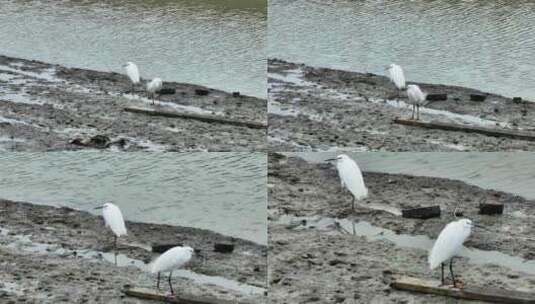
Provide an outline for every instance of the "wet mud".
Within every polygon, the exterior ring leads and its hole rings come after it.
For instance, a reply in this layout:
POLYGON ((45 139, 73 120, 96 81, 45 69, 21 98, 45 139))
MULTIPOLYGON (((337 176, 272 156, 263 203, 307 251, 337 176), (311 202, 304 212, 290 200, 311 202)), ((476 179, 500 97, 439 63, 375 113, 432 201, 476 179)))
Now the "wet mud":
MULTIPOLYGON (((268 136, 270 151, 321 151, 350 149, 368 151, 535 151, 535 142, 506 138, 501 138, 472 133, 427 129, 411 126, 400 125, 393 122, 395 118, 410 119, 412 108, 408 105, 406 92, 399 92, 387 77, 379 75, 312 67, 271 58, 268 62, 268 136)), ((421 120, 509 130, 535 131, 535 104, 525 100, 518 100, 463 87, 431 84, 417 83, 427 94, 447 94, 447 100, 429 101, 421 110, 421 120)))
POLYGON ((389 283, 394 276, 403 275, 440 280, 440 269, 429 270, 427 259, 428 252, 442 228, 449 222, 455 220, 454 210, 486 228, 474 228, 455 264, 456 275, 467 285, 533 292, 535 288, 534 236, 535 231, 533 201, 508 193, 477 187, 460 181, 438 178, 371 172, 363 172, 370 196, 358 203, 356 209, 352 211, 350 194, 342 190, 335 167, 327 163, 310 163, 299 158, 270 153, 268 186, 269 242, 268 273, 271 303, 424 303, 447 301, 444 297, 418 294, 391 289, 389 283), (426 220, 402 218, 400 209, 439 205, 442 211, 441 217, 426 220), (479 215, 480 202, 505 204, 504 215, 479 215))
MULTIPOLYGON (((159 255, 150 251, 153 244, 178 244, 189 245, 200 252, 184 270, 173 272, 173 286, 176 291, 196 295, 210 295, 223 299, 248 301, 252 303, 265 303, 267 246, 201 229, 127 221, 128 236, 120 238, 117 253, 117 267, 114 263, 113 235, 104 225, 102 217, 65 207, 60 208, 5 200, 0 200, 0 253, 1 257, 0 294, 3 303, 152 303, 148 301, 127 297, 122 293, 123 288, 134 287, 156 288, 156 276, 147 272, 147 264, 159 255), (214 247, 216 243, 233 244, 235 250, 231 253, 215 252, 214 247)), ((168 290, 167 280, 162 280, 161 290, 168 290)))
POLYGON ((260 129, 188 119, 155 116, 126 112, 125 107, 145 108, 160 111, 172 111, 215 116, 234 121, 245 121, 265 124, 267 119, 267 100, 212 89, 192 84, 164 82, 162 90, 168 93, 159 95, 154 105, 143 88, 147 79, 142 79, 141 84, 132 89, 131 83, 125 75, 112 72, 104 72, 73 68, 31 60, 0 56, 0 149, 11 151, 42 151, 92 149, 108 149, 118 151, 259 151, 266 150, 265 129, 260 129))

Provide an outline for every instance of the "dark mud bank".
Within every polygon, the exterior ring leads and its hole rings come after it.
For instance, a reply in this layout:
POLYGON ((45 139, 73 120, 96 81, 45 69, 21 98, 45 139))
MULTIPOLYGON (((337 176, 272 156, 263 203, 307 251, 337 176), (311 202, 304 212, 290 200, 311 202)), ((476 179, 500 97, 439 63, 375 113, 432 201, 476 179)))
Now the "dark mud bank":
MULTIPOLYGON (((268 62, 268 110, 269 124, 268 137, 271 151, 318 151, 353 148, 368 151, 492 151, 535 150, 535 142, 488 136, 480 134, 440 130, 400 125, 393 122, 394 118, 410 118, 411 109, 407 102, 406 92, 399 93, 385 76, 372 74, 313 67, 271 58, 268 62)), ((421 83, 417 83, 427 94, 447 94, 446 100, 430 100, 421 110, 421 120, 470 126, 534 132, 535 128, 535 103, 523 100, 518 100, 463 87, 421 83)))
POLYGON ((146 264, 159 255, 150 251, 153 244, 186 244, 198 250, 207 258, 195 257, 186 271, 173 278, 174 286, 179 292, 202 295, 211 295, 224 299, 238 299, 260 303, 264 301, 267 247, 248 241, 221 235, 210 231, 192 228, 132 222, 127 222, 128 236, 119 238, 118 267, 113 264, 113 238, 111 232, 104 227, 102 218, 89 213, 68 208, 58 208, 4 200, 0 200, 0 252, 3 270, 0 274, 0 293, 7 302, 75 303, 146 303, 140 300, 124 297, 121 290, 129 286, 155 288, 155 277, 146 271, 146 264), (230 253, 215 252, 214 247, 217 243, 234 244, 234 251, 230 253))
POLYGON ((332 165, 309 163, 299 158, 270 154, 269 169, 269 264, 270 302, 275 303, 305 303, 311 301, 322 303, 385 303, 390 302, 429 303, 443 298, 393 290, 389 286, 391 276, 399 274, 431 279, 439 279, 440 271, 430 271, 427 265, 427 254, 439 232, 449 222, 454 220, 453 211, 458 206, 463 215, 486 227, 487 231, 475 229, 465 245, 466 249, 456 263, 457 273, 466 284, 496 288, 529 291, 535 290, 535 264, 534 257, 535 243, 532 237, 535 231, 533 202, 509 193, 484 189, 458 181, 438 178, 368 172, 364 172, 364 178, 370 193, 368 198, 359 203, 355 213, 351 211, 351 197, 341 190, 336 170, 332 165), (441 217, 424 220, 403 218, 399 213, 400 209, 428 206, 439 205, 443 211, 441 217), (479 215, 478 208, 480 202, 504 203, 505 210, 502 216, 479 215))
POLYGON ((266 149, 265 129, 189 119, 143 115, 124 111, 125 106, 160 111, 169 111, 219 117, 224 120, 253 122, 265 125, 267 113, 266 100, 212 89, 192 84, 164 82, 164 89, 168 94, 158 96, 155 106, 148 98, 144 88, 145 80, 132 92, 131 85, 127 77, 119 73, 95 71, 68 67, 31 60, 0 56, 0 147, 4 150, 27 151, 69 150, 76 149, 111 149, 121 151, 257 151, 266 149), (96 136, 101 136, 96 140, 91 140, 96 136))

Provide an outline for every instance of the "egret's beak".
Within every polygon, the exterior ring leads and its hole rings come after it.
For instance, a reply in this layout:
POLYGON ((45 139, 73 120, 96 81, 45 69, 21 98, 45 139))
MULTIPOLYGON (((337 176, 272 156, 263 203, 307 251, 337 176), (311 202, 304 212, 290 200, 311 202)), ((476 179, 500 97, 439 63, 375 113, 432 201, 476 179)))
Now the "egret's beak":
POLYGON ((95 207, 94 209, 100 209, 104 208, 103 204, 102 206, 95 207))
POLYGON ((328 159, 324 160, 324 162, 335 161, 338 159, 336 158, 330 158, 332 159, 328 159))

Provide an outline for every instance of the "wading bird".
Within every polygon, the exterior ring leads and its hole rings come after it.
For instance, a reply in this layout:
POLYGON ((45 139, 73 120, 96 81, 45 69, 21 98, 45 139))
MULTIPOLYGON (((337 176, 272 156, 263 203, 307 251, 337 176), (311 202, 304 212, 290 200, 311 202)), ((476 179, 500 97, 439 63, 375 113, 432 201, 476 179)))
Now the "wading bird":
POLYGON ((135 86, 136 85, 140 82, 140 76, 138 68, 136 64, 132 62, 128 62, 122 67, 124 67, 127 75, 131 81, 132 83, 132 92, 134 92, 135 86))
POLYGON ((341 183, 342 189, 345 188, 349 190, 353 198, 352 201, 352 205, 353 211, 355 208, 355 200, 360 200, 366 198, 368 195, 368 191, 364 183, 363 177, 361 172, 358 166, 355 161, 345 154, 342 154, 333 159, 328 159, 325 161, 336 161, 336 166, 339 176, 341 183))
POLYGON ((424 104, 426 100, 426 96, 420 89, 418 85, 408 85, 407 87, 408 103, 413 105, 412 116, 413 121, 414 119, 415 110, 417 113, 417 118, 415 119, 419 120, 419 107, 423 105, 425 105, 424 104))
POLYGON ((146 87, 149 96, 152 98, 152 103, 154 104, 156 92, 158 92, 162 87, 162 80, 159 78, 154 78, 152 81, 147 84, 147 89, 146 87))
MULTIPOLYGON (((119 208, 115 205, 111 203, 106 203, 101 206, 94 208, 97 209, 102 209, 102 212, 105 223, 105 226, 110 228, 114 234, 114 240, 115 258, 116 258, 117 242, 118 237, 123 235, 127 235, 127 232, 122 214, 119 208)), ((117 262, 115 259, 115 263, 117 264, 117 262)))
POLYGON ((441 265, 441 275, 442 285, 444 285, 444 262, 450 259, 450 272, 454 287, 457 287, 453 270, 453 259, 461 250, 465 241, 469 236, 474 225, 470 219, 461 219, 448 223, 440 233, 431 250, 428 258, 428 262, 431 270, 432 270, 441 265))
POLYGON ((173 269, 177 269, 182 267, 188 263, 191 259, 194 251, 193 248, 187 246, 183 247, 179 245, 168 250, 158 257, 152 264, 150 268, 151 273, 157 273, 157 289, 159 289, 160 281, 160 273, 169 271, 168 283, 170 288, 171 294, 175 294, 171 283, 171 278, 173 269))
POLYGON ((406 87, 406 83, 404 73, 402 68, 398 65, 393 63, 386 67, 386 69, 388 72, 388 76, 391 82, 395 85, 397 89, 401 91, 405 89, 406 87))

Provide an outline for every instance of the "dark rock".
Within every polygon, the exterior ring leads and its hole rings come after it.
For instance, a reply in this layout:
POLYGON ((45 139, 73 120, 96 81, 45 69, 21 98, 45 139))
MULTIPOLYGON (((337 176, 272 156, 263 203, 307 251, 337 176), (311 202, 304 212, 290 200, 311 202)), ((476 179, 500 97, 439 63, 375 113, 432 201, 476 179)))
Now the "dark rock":
POLYGON ((503 214, 504 205, 503 204, 495 203, 481 203, 479 206, 479 213, 482 214, 486 215, 503 214))
POLYGON ((470 94, 470 100, 472 101, 481 102, 485 101, 485 100, 487 96, 488 95, 478 94, 470 94))
POLYGON ((214 244, 214 252, 225 253, 232 253, 234 249, 234 245, 232 244, 231 244, 218 243, 214 244))
POLYGON ((241 96, 240 92, 233 92, 232 95, 234 97, 240 97, 241 96))
POLYGON ((403 209, 402 211, 402 215, 404 218, 408 218, 427 219, 435 217, 440 217, 441 212, 440 207, 441 206, 432 206, 428 207, 415 208, 407 209, 403 209))
POLYGON ((447 94, 443 93, 439 93, 441 94, 429 94, 426 96, 426 100, 429 101, 442 101, 447 100, 447 94))
POLYGON ((102 135, 97 135, 92 137, 91 137, 87 143, 86 142, 86 146, 94 147, 95 148, 99 148, 104 149, 102 148, 107 148, 110 143, 110 139, 108 136, 102 135))
POLYGON ((181 243, 176 243, 172 244, 153 244, 152 247, 152 252, 159 253, 163 253, 168 250, 174 247, 179 246, 183 246, 183 244, 181 243))
POLYGON ((522 98, 520 97, 513 97, 512 101, 515 103, 522 103, 522 98))
POLYGON ((210 94, 209 90, 203 89, 195 89, 195 94, 199 96, 206 96, 210 94))
POLYGON ((164 88, 160 89, 159 94, 162 95, 174 95, 176 93, 176 89, 175 88, 163 87, 164 88))

